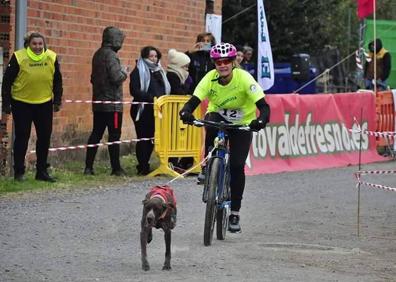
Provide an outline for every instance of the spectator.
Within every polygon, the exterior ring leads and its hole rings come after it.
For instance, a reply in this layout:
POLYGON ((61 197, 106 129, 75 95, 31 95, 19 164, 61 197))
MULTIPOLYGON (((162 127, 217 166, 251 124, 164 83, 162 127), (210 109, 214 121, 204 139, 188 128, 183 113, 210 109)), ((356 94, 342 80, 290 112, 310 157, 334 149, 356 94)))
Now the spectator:
POLYGON ((196 42, 192 50, 187 51, 186 54, 190 57, 191 61, 189 67, 189 73, 192 79, 192 83, 190 91, 192 93, 199 82, 206 74, 210 70, 214 69, 214 65, 210 58, 209 54, 211 47, 216 44, 215 38, 212 33, 204 32, 206 33, 200 33, 197 37, 196 42))
MULTIPOLYGON (((109 26, 104 29, 103 33, 101 46, 95 53, 92 60, 92 66, 91 81, 93 89, 93 101, 123 101, 123 96, 122 83, 127 79, 128 75, 127 70, 121 66, 117 53, 121 48, 125 37, 122 31, 115 27, 109 26)), ((108 142, 114 142, 120 140, 122 124, 123 108, 123 104, 116 104, 92 103, 93 117, 93 127, 92 132, 88 140, 88 144, 97 144, 102 138, 107 127, 108 133, 108 142)), ((111 175, 120 176, 124 175, 125 171, 121 167, 119 158, 120 144, 114 144, 108 146, 109 153, 112 170, 111 175)), ((89 175, 94 175, 93 164, 98 148, 96 146, 87 148, 84 174, 89 175)))
MULTIPOLYGON (((140 57, 137 61, 135 69, 132 72, 130 78, 130 93, 133 97, 135 102, 146 102, 153 103, 154 97, 158 97, 170 93, 170 86, 164 70, 160 64, 160 60, 162 56, 161 52, 156 48, 152 46, 147 46, 142 48, 140 57)), ((147 138, 154 138, 154 119, 153 104, 132 104, 130 113, 135 126, 136 134, 138 139, 147 138)), ((137 142, 136 147, 136 155, 138 163, 136 167, 138 175, 146 175, 150 173, 150 159, 154 146, 152 140, 142 140, 137 142)))
POLYGON ((53 113, 60 111, 62 92, 62 77, 56 53, 46 47, 45 39, 43 35, 37 32, 32 32, 25 37, 25 48, 15 51, 10 60, 8 66, 3 78, 2 93, 3 104, 2 105, 2 110, 6 115, 12 112, 15 129, 15 138, 13 146, 14 166, 14 179, 17 181, 23 181, 25 172, 25 157, 30 137, 32 123, 34 124, 37 136, 36 147, 36 152, 37 158, 35 179, 50 182, 55 182, 54 178, 48 174, 48 167, 47 160, 52 131, 53 113))
MULTIPOLYGON (((185 95, 189 94, 189 86, 187 82, 189 76, 188 67, 189 69, 190 58, 185 54, 174 49, 170 49, 168 52, 168 58, 167 77, 170 84, 171 90, 171 94, 180 95, 185 95)), ((186 169, 190 168, 193 164, 193 158, 189 157, 185 157, 178 160, 178 158, 170 158, 169 161, 173 165, 174 169, 179 170, 179 173, 186 169)))
POLYGON ((234 47, 236 47, 237 53, 235 61, 235 66, 239 68, 242 68, 241 65, 244 58, 243 48, 241 46, 237 45, 234 47))
POLYGON ((174 49, 170 49, 168 52, 168 56, 167 77, 171 87, 170 94, 183 95, 189 94, 189 86, 187 83, 189 76, 189 70, 188 72, 190 62, 190 58, 185 54, 174 49))
POLYGON ((241 67, 247 71, 254 77, 256 78, 256 70, 255 65, 252 58, 253 58, 253 48, 249 46, 244 46, 243 48, 243 52, 244 58, 241 64, 241 67))
POLYGON ((391 68, 391 56, 389 52, 384 48, 381 40, 377 38, 375 41, 370 42, 368 46, 370 51, 369 54, 370 60, 366 61, 364 69, 364 73, 365 83, 366 89, 374 90, 374 85, 373 81, 375 80, 377 84, 378 90, 386 90, 388 87, 387 80, 390 74, 391 68), (376 78, 374 72, 374 53, 376 58, 376 78))

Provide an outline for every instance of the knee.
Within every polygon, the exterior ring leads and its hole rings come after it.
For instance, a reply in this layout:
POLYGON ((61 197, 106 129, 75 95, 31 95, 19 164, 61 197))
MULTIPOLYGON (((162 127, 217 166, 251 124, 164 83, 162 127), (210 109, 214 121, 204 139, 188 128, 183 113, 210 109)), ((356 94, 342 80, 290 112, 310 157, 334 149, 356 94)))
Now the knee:
POLYGON ((121 136, 121 132, 112 132, 110 133, 109 134, 109 140, 112 141, 119 140, 121 136))
POLYGON ((231 164, 230 167, 230 174, 233 175, 244 175, 244 164, 231 164))

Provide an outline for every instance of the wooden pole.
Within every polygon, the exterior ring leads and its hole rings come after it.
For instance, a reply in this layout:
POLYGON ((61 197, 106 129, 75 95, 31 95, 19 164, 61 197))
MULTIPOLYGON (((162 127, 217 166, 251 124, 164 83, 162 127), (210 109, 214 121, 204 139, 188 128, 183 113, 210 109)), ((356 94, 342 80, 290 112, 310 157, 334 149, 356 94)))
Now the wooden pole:
MULTIPOLYGON (((358 169, 360 172, 361 168, 361 164, 362 146, 362 133, 363 135, 362 126, 362 118, 363 108, 361 108, 360 125, 360 131, 359 150, 358 169)), ((357 203, 358 201, 357 214, 357 235, 359 238, 360 234, 360 194, 360 181, 358 184, 358 191, 357 198, 358 196, 357 203)))

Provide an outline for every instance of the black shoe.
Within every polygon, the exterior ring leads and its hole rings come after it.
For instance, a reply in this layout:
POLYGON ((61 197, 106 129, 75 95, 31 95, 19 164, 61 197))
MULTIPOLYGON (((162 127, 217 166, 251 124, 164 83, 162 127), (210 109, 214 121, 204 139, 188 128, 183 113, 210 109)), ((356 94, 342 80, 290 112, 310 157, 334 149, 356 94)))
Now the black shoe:
POLYGON ((15 174, 14 176, 14 180, 20 182, 26 181, 25 180, 24 174, 15 174))
POLYGON ((118 176, 126 176, 126 172, 121 168, 120 169, 112 170, 111 175, 118 176))
POLYGON ((38 180, 44 181, 52 183, 56 182, 56 180, 48 174, 49 173, 45 171, 41 171, 36 173, 35 179, 38 180))
POLYGON ((87 166, 84 170, 84 175, 95 175, 93 168, 88 168, 87 166))
POLYGON ((144 165, 146 166, 138 165, 136 167, 137 171, 137 175, 143 176, 147 175, 151 172, 150 169, 150 165, 144 165))
POLYGON ((229 223, 228 230, 233 233, 240 232, 241 230, 240 224, 239 223, 240 219, 239 215, 237 215, 231 214, 229 217, 229 223))

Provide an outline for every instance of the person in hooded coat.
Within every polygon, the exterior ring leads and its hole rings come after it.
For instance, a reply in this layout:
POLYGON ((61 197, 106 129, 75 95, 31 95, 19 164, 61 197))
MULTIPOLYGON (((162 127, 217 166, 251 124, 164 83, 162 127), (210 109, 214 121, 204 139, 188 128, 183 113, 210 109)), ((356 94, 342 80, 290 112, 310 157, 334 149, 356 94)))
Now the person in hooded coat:
MULTIPOLYGON (((153 103, 155 97, 159 97, 170 93, 170 86, 165 72, 160 63, 162 54, 158 49, 152 46, 146 46, 141 49, 140 58, 137 60, 136 65, 130 76, 130 92, 134 102, 140 102, 153 103)), ((136 144, 136 155, 138 163, 136 167, 138 175, 146 175, 150 173, 150 158, 154 147, 153 140, 148 140, 154 138, 155 124, 153 104, 138 103, 131 106, 130 114, 135 126, 136 135, 138 139, 145 139, 139 140, 136 144)))
MULTIPOLYGON (((122 83, 127 79, 128 75, 127 71, 122 67, 119 59, 117 53, 121 48, 125 37, 122 31, 115 27, 109 26, 104 29, 103 33, 101 46, 95 53, 92 60, 92 67, 91 80, 93 91, 92 101, 123 101, 123 96, 122 83)), ((123 108, 123 104, 118 104, 92 103, 93 119, 93 127, 92 132, 88 140, 88 144, 97 144, 102 138, 107 127, 108 133, 108 142, 114 142, 120 140, 122 124, 123 108)), ((118 176, 126 174, 121 167, 119 158, 120 144, 114 144, 108 146, 112 170, 111 174, 118 176)), ((94 175, 93 165, 98 146, 87 148, 84 174, 89 175, 94 175)))
POLYGON ((369 48, 369 56, 370 60, 365 63, 364 72, 365 83, 366 89, 370 89, 373 90, 374 88, 373 79, 377 84, 378 90, 386 90, 388 86, 387 81, 389 77, 391 70, 391 56, 389 52, 383 46, 381 39, 377 38, 374 45, 374 41, 370 42, 368 46, 369 48), (374 80, 374 56, 376 57, 376 75, 374 80))

